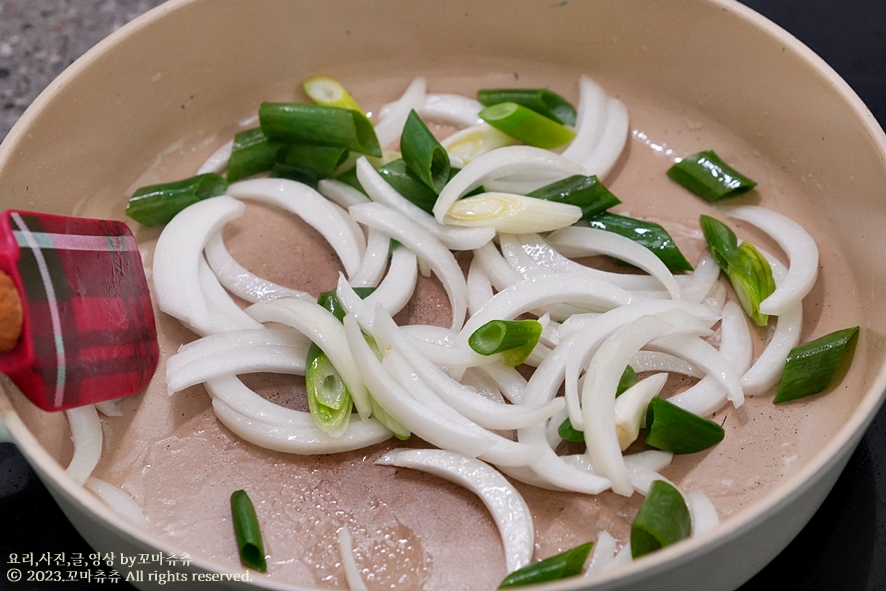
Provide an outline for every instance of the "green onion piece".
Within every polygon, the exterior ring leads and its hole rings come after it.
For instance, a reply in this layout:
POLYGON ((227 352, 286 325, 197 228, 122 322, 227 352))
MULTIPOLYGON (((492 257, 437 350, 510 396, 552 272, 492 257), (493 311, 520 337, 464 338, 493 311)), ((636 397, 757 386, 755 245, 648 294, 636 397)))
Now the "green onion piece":
POLYGON ((280 142, 269 140, 259 127, 240 132, 235 135, 226 175, 228 182, 232 182, 262 172, 271 170, 285 148, 280 142))
POLYGON ((729 166, 713 151, 704 151, 683 159, 671 167, 666 173, 669 177, 694 193, 711 202, 740 195, 749 191, 755 187, 757 183, 743 175, 729 166))
POLYGON ((365 112, 345 88, 344 86, 335 79, 323 76, 318 76, 307 79, 302 86, 306 95, 320 105, 343 108, 357 111, 364 115, 365 112))
POLYGON ((634 559, 669 545, 689 536, 691 529, 691 516, 681 493, 673 486, 662 480, 655 480, 631 527, 631 552, 634 559))
POLYGON ((582 209, 582 219, 589 219, 622 202, 604 186, 596 176, 573 175, 527 194, 526 196, 578 206, 582 209))
MULTIPOLYGON (((403 159, 397 159, 385 164, 378 169, 379 173, 391 187, 411 202, 431 214, 438 195, 414 174, 408 167, 403 159)), ((447 182, 461 169, 450 168, 447 182)), ((469 196, 475 194, 476 190, 464 195, 469 196)))
POLYGON ((528 145, 546 149, 552 149, 563 145, 575 138, 575 132, 559 123, 518 104, 513 102, 504 102, 487 107, 480 111, 479 116, 490 125, 508 135, 528 145))
POLYGON ((246 492, 241 489, 231 494, 230 501, 235 535, 242 563, 248 567, 260 572, 266 572, 267 568, 266 560, 259 526, 254 507, 246 492))
POLYGON ((401 135, 400 146, 402 158, 411 172, 437 195, 450 178, 450 160, 445 148, 441 145, 413 109, 408 116, 401 135))
POLYGON ((362 113, 353 110, 327 106, 293 103, 276 103, 264 102, 259 109, 259 121, 263 132, 269 138, 292 144, 306 144, 332 146, 342 146, 352 151, 373 156, 382 156, 382 151, 371 123, 362 113))
POLYGON ((347 159, 349 153, 346 148, 339 146, 321 146, 302 144, 290 146, 280 160, 283 164, 305 167, 316 171, 319 176, 325 178, 332 177, 339 165, 347 159))
POLYGON ((223 194, 227 189, 228 183, 224 178, 215 173, 208 173, 169 183, 147 186, 138 189, 130 198, 125 212, 129 217, 146 226, 154 226, 168 223, 175 215, 187 207, 201 200, 223 194))
POLYGON ((673 239, 665 229, 657 223, 645 221, 605 212, 595 216, 589 220, 591 227, 615 233, 628 238, 644 246, 650 250, 672 271, 692 271, 693 267, 679 249, 673 239))
POLYGON ((739 245, 733 231, 726 225, 711 217, 703 215, 700 218, 700 225, 707 241, 711 252, 720 267, 725 271, 746 314, 759 326, 765 326, 768 322, 768 315, 760 313, 759 306, 776 288, 770 265, 758 250, 747 241, 739 245))
POLYGON ((834 332, 794 348, 789 352, 781 382, 773 402, 777 404, 800 398, 821 392, 827 388, 842 365, 848 365, 852 358, 859 331, 859 325, 834 332))
POLYGON ((685 410, 666 400, 654 397, 647 408, 645 442, 658 449, 676 454, 684 454, 695 453, 716 445, 725 437, 725 430, 715 422, 705 419, 685 410))
POLYGON ((321 429, 335 436, 340 435, 348 426, 352 412, 353 404, 350 392, 339 374, 326 354, 316 344, 312 343, 307 353, 305 379, 308 407, 316 425, 321 429))
POLYGON ((542 325, 536 320, 521 320, 517 321, 499 320, 492 320, 479 328, 470 336, 468 341, 470 346, 475 352, 486 356, 498 353, 502 353, 503 362, 509 366, 514 367, 522 363, 529 355, 535 347, 542 332, 542 325))
MULTIPOLYGON (((397 439, 404 440, 408 440, 412 433, 390 415, 387 411, 380 406, 374 397, 370 396, 371 416, 392 432, 397 439)), ((368 343, 371 337, 366 336, 368 343)), ((374 348, 377 350, 377 346, 374 348)))
POLYGON ((518 587, 563 579, 581 574, 590 551, 593 546, 593 542, 589 542, 519 569, 507 575, 500 585, 499 589, 518 587))
MULTIPOLYGON (((328 311, 337 319, 342 323, 347 312, 337 295, 335 290, 320 293, 317 302, 319 305, 328 311)), ((363 300, 375 291, 376 287, 355 287, 353 291, 363 300)))
POLYGON ((317 190, 320 177, 316 170, 306 167, 278 162, 273 165, 270 176, 273 178, 284 178, 305 184, 317 190))
POLYGON ((576 119, 576 111, 572 104, 561 96, 547 89, 485 89, 477 91, 477 100, 486 107, 505 102, 511 102, 519 104, 561 124, 574 126, 576 119))
MULTIPOLYGON (((566 418, 558 429, 558 433, 562 440, 573 442, 582 443, 585 441, 583 431, 578 430, 573 427, 569 418, 566 418)), ((637 384, 638 380, 636 372, 632 366, 627 365, 619 381, 616 392, 616 398, 632 387, 637 384)))

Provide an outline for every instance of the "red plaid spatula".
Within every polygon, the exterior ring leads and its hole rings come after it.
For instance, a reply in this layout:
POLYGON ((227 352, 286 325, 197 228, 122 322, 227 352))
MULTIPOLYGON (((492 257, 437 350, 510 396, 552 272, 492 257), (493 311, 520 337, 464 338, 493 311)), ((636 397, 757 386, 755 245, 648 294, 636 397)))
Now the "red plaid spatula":
POLYGON ((145 388, 156 370, 159 354, 152 304, 138 247, 128 227, 123 222, 77 218, 21 211, 6 211, 0 217, 0 268, 8 277, 0 282, 0 346, 6 341, 6 352, 0 353, 0 372, 5 373, 33 403, 44 410, 57 411, 134 394, 145 388), (16 330, 16 318, 20 318, 20 329, 16 330))

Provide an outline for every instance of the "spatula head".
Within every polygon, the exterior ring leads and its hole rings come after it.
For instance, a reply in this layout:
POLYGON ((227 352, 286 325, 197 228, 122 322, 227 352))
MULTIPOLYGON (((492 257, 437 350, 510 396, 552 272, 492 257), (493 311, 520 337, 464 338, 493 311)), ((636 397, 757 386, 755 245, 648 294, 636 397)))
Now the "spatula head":
POLYGON ((19 292, 23 315, 22 335, 16 347, 9 353, 0 354, 0 372, 6 373, 31 401, 44 410, 61 410, 134 394, 145 388, 156 370, 159 354, 153 310, 140 253, 133 235, 124 222, 77 218, 21 211, 5 211, 0 218, 0 268, 10 276, 19 292))

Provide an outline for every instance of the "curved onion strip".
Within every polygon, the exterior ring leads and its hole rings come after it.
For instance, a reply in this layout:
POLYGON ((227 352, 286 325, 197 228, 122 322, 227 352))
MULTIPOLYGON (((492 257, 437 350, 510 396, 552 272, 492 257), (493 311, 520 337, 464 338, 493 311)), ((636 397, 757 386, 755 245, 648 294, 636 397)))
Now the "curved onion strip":
POLYGON ((80 485, 84 485, 101 458, 103 437, 100 419, 94 405, 91 404, 66 410, 66 414, 69 421, 74 448, 72 458, 65 472, 80 485))
POLYGON ((817 278, 819 255, 815 241, 801 225, 784 215, 760 206, 743 205, 741 206, 722 206, 717 208, 727 216, 750 223, 762 230, 776 241, 789 258, 790 264, 787 275, 771 295, 760 303, 761 314, 780 315, 801 301, 811 290, 817 278))
POLYGON ((625 457, 625 463, 629 468, 644 467, 657 472, 662 471, 670 465, 673 459, 674 453, 653 449, 627 455, 625 457))
POLYGON ((515 368, 507 366, 500 362, 496 362, 480 366, 478 369, 493 379, 498 386, 505 397, 513 404, 523 404, 525 389, 528 381, 515 368))
POLYGON ((305 335, 327 355, 350 391, 355 406, 362 419, 368 418, 371 412, 368 392, 354 361, 341 324, 333 315, 316 303, 290 298, 283 298, 272 301, 255 304, 246 309, 248 315, 261 322, 278 322, 294 328, 305 335))
POLYGON ((373 419, 364 420, 352 419, 342 436, 334 437, 317 427, 305 428, 269 424, 249 418, 236 412, 216 396, 212 402, 215 413, 220 422, 241 438, 260 447, 280 452, 306 455, 339 453, 367 447, 389 439, 392 433, 373 419))
POLYGON ((242 215, 245 204, 225 195, 197 202, 178 213, 164 228, 156 244, 153 261, 153 281, 159 309, 178 319, 197 332, 211 331, 211 317, 200 281, 199 268, 203 249, 210 236, 219 230, 225 223, 242 215))
MULTIPOLYGON (((555 400, 543 405, 510 405, 497 403, 482 397, 451 378, 441 369, 411 346, 410 340, 401 333, 391 317, 377 310, 372 332, 382 348, 390 346, 406 361, 411 369, 447 404, 476 423, 488 429, 506 430, 522 428, 547 419, 559 410, 563 405, 563 401, 555 400)), ((393 367, 398 367, 392 358, 393 367)))
POLYGON ((627 238, 614 233, 593 228, 575 227, 568 227, 556 231, 548 236, 548 242, 566 256, 588 256, 592 254, 604 254, 615 257, 646 271, 662 283, 674 299, 682 299, 682 289, 664 263, 649 249, 627 238))
POLYGON ((713 285, 710 291, 702 301, 703 304, 708 307, 714 312, 718 314, 722 314, 722 309, 726 302, 728 294, 723 282, 717 281, 713 285))
POLYGON ((471 389, 481 396, 495 402, 504 404, 505 400, 499 387, 492 378, 478 368, 467 368, 463 374, 460 382, 465 386, 471 389))
POLYGON ((672 333, 674 329, 673 325, 656 316, 643 316, 619 329, 602 343, 588 366, 581 394, 581 402, 584 434, 587 447, 586 454, 596 474, 609 478, 612 482, 612 491, 629 497, 634 489, 628 478, 613 419, 615 415, 615 393, 620 378, 631 357, 650 341, 672 333))
POLYGON ((630 541, 627 541, 616 554, 612 561, 611 561, 605 566, 604 570, 611 570, 626 564, 630 564, 633 560, 630 541))
POLYGON ((230 374, 218 378, 214 378, 205 382, 206 389, 210 397, 219 399, 238 414, 261 423, 272 425, 291 427, 295 429, 310 430, 316 428, 316 424, 310 413, 286 408, 264 398, 245 385, 237 376, 230 374))
POLYGON ((100 412, 107 417, 116 417, 123 416, 117 405, 117 401, 121 400, 120 398, 116 399, 106 400, 94 403, 95 408, 100 412))
POLYGON ((560 274, 538 276, 524 280, 498 293, 480 310, 466 322, 459 335, 459 344, 466 344, 469 337, 473 332, 491 320, 510 320, 527 311, 541 306, 562 302, 586 306, 600 310, 606 310, 631 303, 632 297, 630 293, 612 285, 601 281, 590 281, 584 278, 560 274))
MULTIPOLYGON (((710 324, 697 318, 703 318, 712 324, 715 320, 708 317, 707 310, 699 304, 689 304, 673 300, 650 300, 616 308, 600 315, 588 322, 572 342, 569 352, 564 374, 565 384, 565 396, 571 422, 576 429, 583 430, 584 421, 579 403, 579 377, 581 370, 587 366, 595 352, 600 348, 604 341, 620 329, 648 315, 664 314, 670 312, 688 316, 684 329, 696 334, 710 324)), ((626 361, 625 365, 632 360, 631 356, 626 361)), ((621 372, 625 371, 622 365, 621 372)))
POLYGON ((596 542, 593 549, 593 554, 590 562, 585 572, 585 576, 605 570, 614 558, 616 550, 616 540, 608 531, 604 530, 598 533, 596 542))
POLYGON ((484 107, 479 101, 460 95, 454 94, 432 93, 426 95, 424 103, 417 111, 422 118, 461 127, 467 127, 480 123, 484 121, 479 117, 479 113, 484 107))
POLYGON ((444 223, 445 216, 454 202, 471 190, 481 185, 486 186, 487 190, 500 190, 506 192, 522 192, 509 190, 500 186, 491 186, 489 181, 512 175, 530 175, 539 179, 536 188, 574 174, 583 174, 582 167, 567 159, 547 150, 522 145, 504 147, 478 157, 458 172, 441 191, 433 209, 434 216, 439 223, 444 223))
POLYGON ((235 331, 208 336, 183 346, 179 352, 168 359, 166 370, 166 381, 169 394, 217 377, 250 373, 265 372, 304 375, 306 358, 309 343, 296 330, 266 329, 235 331))
MULTIPOLYGON (((624 289, 640 291, 651 291, 661 288, 661 282, 657 279, 648 275, 608 272, 585 266, 566 257, 561 254, 537 234, 521 234, 516 237, 522 247, 523 255, 520 260, 526 267, 528 272, 536 272, 535 268, 528 266, 531 260, 538 268, 538 272, 547 273, 553 272, 572 273, 581 273, 593 279, 606 281, 624 289)), ((688 283, 689 276, 678 275, 674 277, 678 284, 685 281, 688 283)))
POLYGON ((398 138, 402 131, 411 110, 418 110, 425 103, 426 83, 425 78, 417 77, 412 81, 398 100, 389 104, 385 113, 375 125, 374 129, 380 146, 384 149, 398 138))
POLYGON ((648 345, 650 349, 662 351, 683 358, 703 370, 707 376, 712 377, 720 387, 725 389, 727 393, 727 398, 737 409, 744 403, 744 393, 737 374, 729 362, 715 349, 707 342, 697 337, 685 335, 676 335, 658 339, 648 345))
POLYGON ((201 165, 196 174, 200 175, 208 173, 220 173, 227 168, 234 142, 231 140, 221 146, 201 165))
POLYGON ((494 294, 492 286, 488 276, 483 269, 479 262, 476 258, 472 260, 468 273, 466 282, 467 292, 467 303, 468 313, 472 315, 490 300, 494 294))
MULTIPOLYGON (((624 456, 625 473, 634 489, 644 495, 648 493, 649 488, 654 480, 663 480, 669 483, 674 484, 662 476, 655 470, 645 465, 645 462, 636 462, 631 459, 634 456, 624 456)), ((595 471, 586 454, 562 456, 563 462, 577 470, 595 474, 595 471)))
POLYGON ((651 371, 674 373, 680 374, 701 379, 705 377, 704 372, 685 360, 679 358, 665 353, 644 350, 639 352, 632 357, 630 364, 634 369, 636 373, 651 371))
MULTIPOLYGON (((803 310, 802 302, 799 302, 777 317, 775 329, 770 336, 768 344, 748 371, 741 378, 741 385, 748 396, 756 396, 766 392, 777 383, 783 372, 785 360, 791 349, 799 344, 802 330, 803 310)), ((777 286, 784 281, 788 271, 785 267, 770 254, 762 249, 758 249, 769 262, 772 268, 773 276, 777 286)))
POLYGON ((344 320, 344 328, 354 359, 376 402, 391 416, 412 433, 438 447, 475 457, 489 450, 495 443, 492 434, 473 424, 437 399, 436 404, 434 400, 417 400, 388 373, 367 343, 355 317, 349 313, 344 320))
POLYGON ((479 156, 494 150, 506 146, 518 144, 517 140, 484 122, 463 129, 441 140, 441 144, 447 151, 451 158, 457 158, 460 162, 459 169, 479 156))
POLYGON ((261 178, 235 182, 228 187, 228 195, 243 199, 250 199, 273 205, 298 216, 322 235, 335 251, 349 276, 359 267, 365 247, 362 235, 356 236, 346 214, 339 208, 310 187, 298 182, 281 178, 261 178))
POLYGON ((318 190, 323 196, 345 209, 347 209, 351 206, 369 202, 371 201, 368 197, 358 190, 343 182, 333 179, 321 179, 318 183, 318 190))
POLYGON ((201 254, 198 266, 198 275, 202 292, 206 303, 210 318, 210 325, 205 330, 195 328, 194 331, 203 336, 234 330, 261 328, 260 324, 249 318, 224 289, 201 254))
POLYGON ((590 156, 602 137, 608 114, 606 107, 607 99, 605 92, 598 84, 586 76, 581 76, 579 83, 579 101, 575 126, 576 136, 567 148, 562 152, 563 156, 583 166, 590 156))
POLYGON ((339 547, 342 557, 342 564, 344 568, 347 582, 350 591, 369 591, 361 577, 358 569, 353 551, 353 539, 346 523, 339 532, 339 547))
POLYGON ((394 250, 392 254, 390 266, 386 275, 376 290, 365 299, 367 305, 373 307, 376 303, 381 304, 389 314, 394 315, 404 308, 413 295, 416 286, 418 273, 417 266, 417 257, 412 251, 399 244, 394 250))
POLYGON ((629 119, 627 109, 624 104, 612 97, 608 97, 606 103, 606 122, 602 136, 588 159, 582 162, 587 175, 596 175, 602 180, 610 173, 624 149, 629 133, 629 119))
MULTIPOLYGON (((723 316, 720 329, 721 334, 719 352, 733 368, 738 376, 744 374, 750 366, 753 355, 753 345, 746 317, 739 304, 730 300, 723 308, 723 316)), ((669 398, 669 402, 703 417, 712 414, 724 406, 727 402, 726 392, 712 376, 706 376, 699 382, 683 392, 669 398)))
POLYGON ((381 203, 370 203, 351 207, 350 212, 355 220, 368 226, 382 231, 411 250, 421 259, 426 261, 440 280, 449 298, 452 311, 452 327, 456 329, 461 326, 466 313, 467 290, 464 275, 450 250, 418 224, 402 213, 381 203))
POLYGON ((430 232, 442 243, 451 250, 471 250, 479 247, 491 241, 495 234, 495 230, 490 227, 469 228, 448 226, 440 224, 431 215, 408 200, 397 192, 372 166, 365 157, 360 157, 357 161, 356 167, 358 179, 374 203, 383 203, 399 211, 430 232))
POLYGON ((260 277, 244 268, 231 256, 224 243, 221 231, 214 233, 207 243, 204 252, 209 265, 222 285, 236 296, 251 303, 262 301, 268 301, 281 297, 300 297, 312 299, 314 298, 305 292, 279 285, 269 280, 260 277))
POLYGON ((705 494, 699 490, 694 490, 685 495, 685 499, 691 516, 693 537, 699 536, 708 531, 716 527, 720 522, 715 506, 705 494))
POLYGON ((85 487, 93 492, 113 510, 124 519, 134 525, 141 528, 147 528, 147 520, 140 506, 135 502, 131 496, 121 489, 109 483, 94 477, 90 476, 85 483, 85 487))
POLYGON ((349 282, 355 287, 376 287, 383 276, 386 267, 390 250, 390 238, 383 233, 370 227, 368 233, 366 250, 360 265, 350 277, 349 282))
POLYGON ((703 301, 713 288, 720 274, 720 269, 710 252, 706 252, 696 265, 688 283, 683 285, 683 294, 684 300, 699 303, 703 301))
POLYGON ((473 251, 473 261, 477 262, 489 278, 493 286, 496 290, 501 291, 523 279, 518 272, 515 271, 502 256, 494 244, 490 242, 473 251))
POLYGON ((617 398, 615 404, 615 414, 616 430, 622 451, 626 450, 628 446, 637 439, 642 424, 645 420, 646 411, 651 399, 658 395, 667 380, 668 375, 664 373, 656 373, 630 387, 617 398))
POLYGON ((394 449, 377 460, 375 464, 390 465, 420 470, 461 485, 480 497, 490 512, 501 534, 509 573, 529 564, 534 550, 534 530, 531 513, 518 491, 497 471, 477 460, 463 457, 451 452, 436 450, 394 449))

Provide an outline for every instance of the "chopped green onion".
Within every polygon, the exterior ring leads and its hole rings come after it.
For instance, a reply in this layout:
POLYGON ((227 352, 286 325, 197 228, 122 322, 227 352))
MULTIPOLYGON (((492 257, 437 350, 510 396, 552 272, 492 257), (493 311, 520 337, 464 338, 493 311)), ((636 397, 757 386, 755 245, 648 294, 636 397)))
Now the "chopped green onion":
POLYGON ((513 102, 504 102, 487 107, 480 111, 479 116, 490 125, 528 145, 545 149, 552 149, 563 145, 575 138, 575 132, 559 123, 523 106, 513 102))
POLYGON ((353 404, 350 392, 339 374, 326 354, 316 344, 311 343, 306 359, 305 381, 309 411, 316 425, 321 429, 334 436, 340 436, 348 426, 352 412, 353 404))
POLYGON ((325 178, 332 177, 339 165, 347 159, 349 153, 347 149, 341 146, 322 146, 299 144, 288 148, 280 161, 284 164, 305 167, 315 170, 320 176, 325 178))
POLYGON ((501 233, 517 234, 546 232, 569 226, 581 219, 581 209, 573 205, 537 199, 510 193, 488 192, 473 196, 461 198, 451 205, 445 216, 445 223, 463 226, 491 226, 501 233))
POLYGON ((582 218, 587 220, 622 202, 604 186, 596 176, 573 175, 564 179, 543 187, 527 194, 527 196, 561 203, 576 205, 582 209, 582 218))
POLYGON ((449 155, 413 109, 409 114, 402 132, 400 142, 400 150, 404 161, 411 172, 437 195, 450 178, 450 164, 449 155))
POLYGON ((561 124, 574 126, 576 119, 576 110, 568 101, 561 96, 547 89, 484 89, 478 91, 477 96, 478 101, 485 106, 489 106, 505 102, 511 102, 519 104, 561 124))
POLYGON ((254 507, 246 492, 242 489, 231 494, 230 502, 235 535, 241 560, 246 566, 260 572, 266 572, 267 568, 266 559, 259 526, 254 507))
POLYGON ((704 151, 683 159, 671 167, 666 173, 669 177, 694 193, 711 202, 740 195, 754 188, 757 183, 738 172, 729 166, 713 151, 704 151))
POLYGON ((755 247, 748 242, 742 242, 740 246, 733 231, 726 225, 711 217, 703 215, 700 218, 700 224, 712 254, 720 267, 725 271, 746 314, 759 326, 765 326, 768 322, 768 316, 759 312, 759 304, 775 291, 775 283, 769 263, 755 247))
POLYGON ((259 127, 240 132, 235 135, 226 175, 228 182, 232 182, 262 172, 271 170, 279 158, 284 149, 284 145, 279 142, 269 140, 259 127))
POLYGON ((499 589, 518 587, 563 579, 581 574, 588 556, 593 546, 593 542, 589 542, 519 569, 507 575, 500 585, 499 589))
POLYGON ((501 352, 503 361, 508 366, 514 367, 523 363, 537 344, 542 332, 542 326, 538 321, 529 319, 516 321, 500 320, 493 320, 485 324, 472 333, 468 341, 471 348, 479 354, 488 356, 501 352))
POLYGON ((382 151, 371 123, 362 113, 353 110, 326 106, 294 103, 278 103, 264 102, 259 109, 259 119, 262 131, 268 138, 294 144, 300 143, 330 146, 342 146, 354 152, 381 157, 382 151))
POLYGON ((777 404, 804 397, 824 391, 832 381, 844 359, 851 361, 860 327, 856 326, 834 332, 794 348, 789 352, 781 382, 773 402, 777 404))
POLYGON ((300 182, 316 189, 320 180, 320 176, 315 169, 302 166, 276 162, 271 170, 271 178, 283 178, 300 182))
MULTIPOLYGON (((558 429, 558 434, 562 440, 578 443, 584 443, 585 440, 583 431, 578 430, 573 427, 569 418, 566 418, 561 424, 558 429)), ((636 372, 632 366, 627 365, 619 381, 616 392, 616 399, 633 386, 637 384, 638 380, 636 372)))
POLYGON ((317 76, 308 79, 303 84, 303 89, 307 96, 320 105, 343 108, 353 110, 365 115, 365 112, 353 98, 343 85, 334 79, 323 76, 317 76))
POLYGON ((673 485, 661 480, 655 480, 631 527, 631 554, 634 559, 669 545, 689 536, 691 531, 691 517, 683 496, 673 485))
POLYGON ((644 246, 650 250, 672 271, 692 271, 693 267, 685 257, 667 231, 659 224, 605 212, 595 216, 589 220, 591 227, 615 233, 628 238, 644 246))
MULTIPOLYGON (((416 176, 407 166, 403 159, 397 159, 381 166, 378 171, 388 184, 404 197, 427 212, 431 214, 438 195, 416 176)), ((460 169, 450 168, 448 180, 452 178, 460 169)), ((469 196, 483 191, 481 187, 465 195, 469 196)))
POLYGON ((221 195, 227 190, 228 182, 222 177, 215 173, 208 173, 169 183, 147 186, 138 189, 130 198, 125 212, 129 217, 146 226, 154 226, 168 223, 174 216, 187 207, 201 200, 221 195))
POLYGON ((725 437, 725 430, 715 422, 702 418, 691 412, 685 410, 666 400, 657 397, 652 399, 647 409, 646 418, 646 431, 645 442, 658 449, 676 454, 695 453, 716 445, 725 437))

